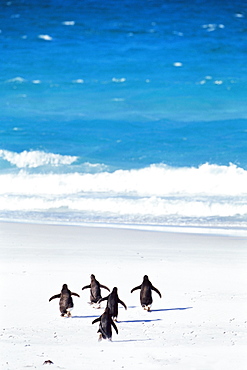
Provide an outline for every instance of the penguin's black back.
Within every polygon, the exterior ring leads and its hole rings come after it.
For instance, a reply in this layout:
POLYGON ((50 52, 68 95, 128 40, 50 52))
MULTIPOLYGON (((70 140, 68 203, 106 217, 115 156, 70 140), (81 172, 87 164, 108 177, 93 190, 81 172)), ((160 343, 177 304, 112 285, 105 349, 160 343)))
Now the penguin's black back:
POLYGON ((95 276, 92 273, 91 278, 91 282, 90 295, 90 299, 92 303, 96 303, 102 298, 101 295, 100 283, 96 280, 95 276))
POLYGON ((102 335, 103 339, 111 339, 112 337, 112 330, 111 326, 112 324, 112 320, 110 312, 108 308, 107 307, 105 311, 102 315, 101 318, 98 333, 99 331, 102 335))
POLYGON ((113 317, 117 317, 118 315, 118 303, 119 299, 116 286, 115 288, 114 286, 112 293, 109 296, 107 302, 107 307, 109 308, 111 316, 113 317))
POLYGON ((61 291, 61 295, 59 304, 60 308, 61 315, 62 314, 66 314, 68 308, 72 308, 73 306, 73 301, 71 295, 71 291, 68 289, 67 284, 64 284, 61 291))

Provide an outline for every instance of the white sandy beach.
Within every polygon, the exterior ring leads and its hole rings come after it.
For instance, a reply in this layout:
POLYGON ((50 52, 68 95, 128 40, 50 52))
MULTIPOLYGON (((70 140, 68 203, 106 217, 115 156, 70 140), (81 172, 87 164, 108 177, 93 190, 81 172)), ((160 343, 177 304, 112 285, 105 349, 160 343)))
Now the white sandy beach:
MULTIPOLYGON (((247 276, 246 272, 247 258, 247 237, 150 231, 110 228, 9 223, 1 222, 0 226, 1 276, 0 280, 1 298, 1 370, 54 368, 70 370, 121 369, 201 369, 245 370, 247 365, 247 276), (89 290, 80 290, 83 286, 89 284, 92 272, 102 284, 111 288, 118 287, 119 298, 127 304, 127 310, 120 306, 117 325, 119 332, 118 336, 113 330, 113 341, 98 342, 98 323, 92 325, 92 321, 103 313, 105 304, 98 311, 89 305, 89 290), (75 307, 70 318, 60 318, 59 299, 48 302, 51 296, 59 293, 63 283, 67 283, 70 290, 79 294, 81 298, 73 297, 75 307), (152 312, 143 311, 139 301, 139 291, 129 293, 133 287, 140 285, 146 273, 154 286, 160 290, 162 299, 153 291, 152 312), (53 365, 42 365, 46 360, 51 360, 53 365)), ((102 297, 109 293, 102 289, 102 297)))

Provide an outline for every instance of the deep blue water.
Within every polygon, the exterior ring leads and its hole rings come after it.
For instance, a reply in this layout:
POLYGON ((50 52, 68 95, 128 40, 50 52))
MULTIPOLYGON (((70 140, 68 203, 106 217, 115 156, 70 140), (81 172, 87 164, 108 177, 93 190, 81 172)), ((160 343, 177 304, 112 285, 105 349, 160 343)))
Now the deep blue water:
POLYGON ((247 37, 247 3, 242 1, 119 1, 73 0, 36 2, 35 0, 1 1, 0 9, 0 218, 60 222, 84 222, 135 223, 161 225, 246 226, 247 216, 247 103, 246 43, 247 37))

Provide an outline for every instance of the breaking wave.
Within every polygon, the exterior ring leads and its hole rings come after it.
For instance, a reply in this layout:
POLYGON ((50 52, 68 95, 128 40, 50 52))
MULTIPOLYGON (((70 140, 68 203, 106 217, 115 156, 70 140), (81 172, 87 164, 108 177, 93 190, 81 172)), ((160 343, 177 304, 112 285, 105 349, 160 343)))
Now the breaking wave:
POLYGON ((33 195, 46 194, 56 195, 71 194, 100 194, 142 197, 193 196, 247 196, 247 171, 233 164, 222 166, 206 163, 198 167, 173 167, 162 164, 155 164, 139 169, 125 170, 121 169, 110 172, 105 164, 95 164, 87 162, 82 163, 79 157, 49 153, 41 151, 25 151, 18 153, 0 149, 0 157, 16 168, 14 173, 2 173, 0 193, 13 193, 33 195), (43 169, 34 173, 28 169, 49 166, 49 172, 45 174, 43 169), (63 172, 63 168, 72 164, 69 173, 63 172), (60 172, 54 171, 58 165, 62 168, 60 172))
POLYGON ((30 213, 40 214, 42 219, 51 219, 55 221, 59 218, 70 222, 79 221, 86 221, 137 222, 142 224, 197 223, 203 224, 227 221, 233 224, 237 222, 247 222, 247 171, 232 164, 225 166, 212 165, 207 163, 197 167, 184 167, 180 168, 170 167, 163 164, 155 164, 145 168, 139 169, 108 171, 103 166, 100 173, 82 173, 78 172, 66 173, 28 173, 27 168, 49 163, 56 166, 62 163, 72 163, 77 160, 77 157, 54 155, 41 152, 23 152, 18 156, 6 151, 1 151, 0 155, 22 169, 15 173, 0 174, 0 218, 6 218, 8 214, 24 218, 30 213))
POLYGON ((41 151, 24 151, 20 153, 13 152, 6 150, 0 150, 0 158, 1 158, 7 161, 12 165, 14 165, 19 168, 36 168, 41 166, 48 165, 57 166, 66 164, 67 165, 71 164, 77 160, 77 156, 59 155, 61 154, 48 153, 41 151))

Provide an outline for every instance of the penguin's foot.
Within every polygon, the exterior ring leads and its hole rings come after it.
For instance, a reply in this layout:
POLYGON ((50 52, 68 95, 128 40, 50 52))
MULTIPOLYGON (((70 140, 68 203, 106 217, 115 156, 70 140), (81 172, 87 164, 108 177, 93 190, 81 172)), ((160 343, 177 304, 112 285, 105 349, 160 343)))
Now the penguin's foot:
POLYGON ((151 308, 151 305, 143 305, 143 309, 149 312, 150 312, 151 308))
POLYGON ((101 308, 99 303, 92 303, 92 307, 96 309, 100 309, 101 308))

